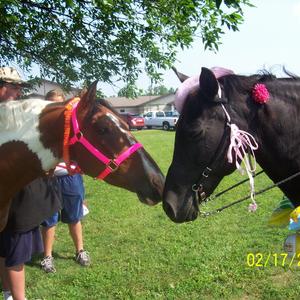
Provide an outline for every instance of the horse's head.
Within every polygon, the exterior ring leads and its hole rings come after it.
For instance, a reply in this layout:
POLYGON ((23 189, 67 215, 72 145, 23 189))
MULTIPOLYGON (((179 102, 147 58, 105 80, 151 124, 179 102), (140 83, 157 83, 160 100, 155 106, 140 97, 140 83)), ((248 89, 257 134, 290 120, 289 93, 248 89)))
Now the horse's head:
MULTIPOLYGON (((141 201, 149 205, 153 205, 161 201, 164 183, 164 177, 158 166, 144 148, 140 145, 129 131, 127 125, 112 109, 104 100, 96 100, 96 90, 97 82, 94 82, 82 97, 77 107, 76 116, 78 120, 78 127, 79 131, 76 135, 79 140, 70 146, 70 153, 71 159, 77 162, 82 171, 86 174, 95 178, 99 177, 110 184, 121 187, 136 193, 141 201), (81 143, 83 138, 91 146, 81 143)), ((72 135, 74 134, 74 125, 72 135)))
MULTIPOLYGON (((226 126, 227 118, 220 104, 226 101, 222 96, 222 91, 214 73, 210 69, 202 68, 201 74, 196 85, 191 84, 185 98, 185 102, 177 126, 175 140, 175 145, 172 163, 167 174, 163 198, 163 207, 166 213, 173 221, 178 222, 190 221, 196 219, 198 215, 198 207, 197 194, 205 193, 206 196, 210 195, 224 175, 228 174, 234 170, 233 166, 228 164, 226 157, 226 152, 229 142, 229 133, 226 126)), ((187 79, 179 73, 184 80, 187 79)))

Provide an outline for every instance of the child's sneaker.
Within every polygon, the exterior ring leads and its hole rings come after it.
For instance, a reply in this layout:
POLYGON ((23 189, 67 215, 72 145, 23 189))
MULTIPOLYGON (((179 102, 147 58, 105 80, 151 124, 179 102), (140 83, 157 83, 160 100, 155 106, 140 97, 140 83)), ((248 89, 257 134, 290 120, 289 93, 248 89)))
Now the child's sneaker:
POLYGON ((47 273, 55 273, 56 271, 54 264, 54 258, 51 256, 47 256, 43 258, 41 262, 41 268, 47 273))
POLYGON ((89 212, 89 211, 88 207, 84 204, 82 205, 83 207, 83 216, 86 216, 89 212))
POLYGON ((90 257, 87 251, 83 250, 80 250, 79 253, 76 254, 75 257, 76 262, 80 264, 82 266, 89 266, 91 262, 90 259, 90 257))
POLYGON ((13 300, 13 298, 10 291, 3 291, 3 299, 6 300, 13 300))

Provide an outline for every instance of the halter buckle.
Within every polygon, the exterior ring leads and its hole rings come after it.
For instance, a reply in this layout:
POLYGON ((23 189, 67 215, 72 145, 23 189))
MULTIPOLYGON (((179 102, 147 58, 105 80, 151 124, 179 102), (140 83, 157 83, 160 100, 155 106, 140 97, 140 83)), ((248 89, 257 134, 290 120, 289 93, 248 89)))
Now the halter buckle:
POLYGON ((76 132, 75 136, 77 140, 77 141, 81 141, 79 140, 83 137, 83 133, 81 131, 77 131, 79 132, 76 132))
POLYGON ((211 168, 207 167, 205 167, 207 168, 203 171, 202 176, 206 178, 210 175, 208 174, 213 170, 211 168))
POLYGON ((199 194, 201 201, 202 202, 206 200, 206 194, 203 190, 203 192, 199 192, 200 196, 199 194))
POLYGON ((112 173, 116 171, 117 170, 119 166, 114 160, 110 160, 106 166, 108 168, 109 168, 112 173))
POLYGON ((192 186, 192 190, 195 194, 196 200, 200 205, 206 198, 206 194, 204 190, 203 189, 203 185, 201 184, 193 184, 192 186))
POLYGON ((192 191, 197 192, 201 191, 200 192, 204 189, 203 188, 202 184, 197 185, 199 184, 193 184, 192 187, 192 191))

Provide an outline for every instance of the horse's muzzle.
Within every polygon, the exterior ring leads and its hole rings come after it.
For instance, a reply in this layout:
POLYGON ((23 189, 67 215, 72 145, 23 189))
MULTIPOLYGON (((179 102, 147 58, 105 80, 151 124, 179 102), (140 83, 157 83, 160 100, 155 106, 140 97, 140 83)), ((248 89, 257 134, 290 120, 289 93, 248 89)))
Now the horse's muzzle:
POLYGON ((198 216, 198 205, 195 200, 193 196, 193 195, 182 200, 178 198, 178 197, 173 191, 169 191, 164 194, 163 201, 163 208, 167 215, 173 222, 180 223, 191 221, 195 220, 198 216))
POLYGON ((157 204, 162 201, 162 197, 165 180, 164 176, 159 174, 153 174, 150 178, 149 183, 144 184, 140 184, 139 189, 137 192, 138 197, 141 202, 150 206, 153 206, 157 204))

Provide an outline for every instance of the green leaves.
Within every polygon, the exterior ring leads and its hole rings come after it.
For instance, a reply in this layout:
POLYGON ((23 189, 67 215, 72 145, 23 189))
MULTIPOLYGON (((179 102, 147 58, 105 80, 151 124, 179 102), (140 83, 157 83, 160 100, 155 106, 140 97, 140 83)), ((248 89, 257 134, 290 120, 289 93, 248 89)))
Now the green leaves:
POLYGON ((154 82, 160 79, 159 69, 168 69, 175 60, 177 47, 185 48, 190 46, 193 41, 195 34, 202 36, 204 47, 213 50, 217 50, 223 31, 221 27, 225 26, 231 30, 238 30, 238 26, 243 22, 241 5, 251 6, 248 0, 160 0, 156 1, 144 0, 96 0, 92 1, 70 0, 44 0, 34 1, 30 0, 16 1, 7 0, 0 3, 0 11, 1 15, 0 24, 1 28, 0 43, 0 64, 6 64, 12 62, 18 63, 24 70, 30 70, 36 63, 40 68, 42 75, 55 80, 67 86, 83 81, 90 82, 96 79, 106 82, 121 80, 132 86, 144 67, 154 82), (223 5, 226 9, 222 10, 223 5))

